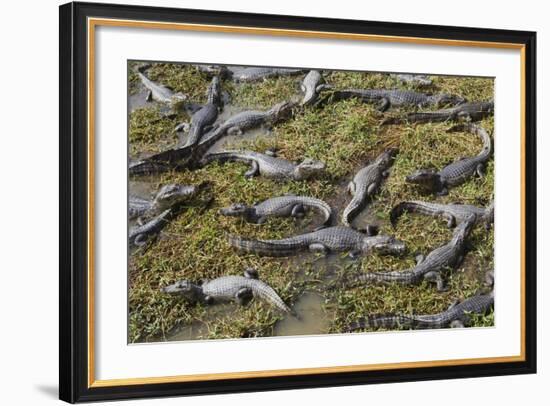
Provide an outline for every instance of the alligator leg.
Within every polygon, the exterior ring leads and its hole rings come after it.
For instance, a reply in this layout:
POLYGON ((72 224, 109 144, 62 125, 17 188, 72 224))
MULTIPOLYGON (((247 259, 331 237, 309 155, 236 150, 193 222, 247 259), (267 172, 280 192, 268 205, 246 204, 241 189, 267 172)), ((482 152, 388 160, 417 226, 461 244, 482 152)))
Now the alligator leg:
POLYGON ((297 204, 292 208, 291 215, 291 216, 296 218, 300 218, 304 217, 305 213, 305 209, 303 205, 301 204, 297 204))
POLYGON ((134 244, 139 247, 144 246, 147 242, 148 238, 147 235, 143 234, 140 234, 136 236, 134 240, 134 244))
POLYGON ((379 103, 378 108, 378 109, 380 112, 384 112, 388 110, 391 104, 388 98, 382 98, 379 103))
POLYGON ((146 101, 149 102, 153 101, 152 91, 150 90, 148 90, 148 91, 145 98, 146 101))
POLYGON ((447 224, 448 228, 454 228, 456 225, 456 217, 450 214, 442 214, 442 217, 447 220, 447 224))
POLYGON ((227 130, 227 134, 230 135, 239 135, 239 136, 243 134, 243 132, 241 128, 237 126, 233 126, 235 127, 232 127, 227 130))
POLYGON ((253 268, 248 268, 244 271, 244 275, 246 278, 253 279, 259 279, 259 275, 257 270, 253 268))
POLYGON ((371 195, 375 194, 378 185, 376 183, 372 183, 368 186, 367 190, 367 194, 369 195, 371 195))
POLYGON ((182 122, 175 127, 174 131, 176 132, 185 131, 183 132, 188 132, 190 127, 190 124, 187 122, 182 122))
POLYGON ((235 297, 238 304, 243 306, 247 304, 252 300, 253 296, 253 292, 251 288, 247 287, 242 287, 244 288, 239 289, 236 294, 235 297))
POLYGON ((259 166, 257 162, 256 161, 252 161, 251 164, 251 168, 247 171, 246 171, 244 175, 246 178, 250 178, 259 175, 259 166))
POLYGON ((415 257, 416 261, 416 265, 418 265, 424 261, 425 259, 425 255, 421 254, 419 254, 415 257))
POLYGON ((214 298, 212 296, 208 296, 208 295, 204 297, 203 300, 205 304, 210 305, 214 304, 214 298))
POLYGON ((456 319, 458 320, 454 320, 450 323, 450 327, 453 328, 463 328, 465 327, 464 323, 460 320, 456 319))
POLYGON ((328 249, 327 247, 320 243, 313 243, 308 246, 310 252, 318 252, 323 254, 327 254, 329 250, 328 249))
POLYGON ((442 186, 442 188, 435 194, 438 196, 444 196, 448 195, 449 191, 447 187, 446 186, 442 186))
POLYGON ((444 284, 443 278, 441 276, 440 272, 436 271, 430 271, 424 275, 424 279, 430 282, 436 283, 436 287, 439 292, 443 292, 447 290, 447 289, 444 284))
POLYGON ((476 174, 481 178, 483 178, 485 175, 485 166, 482 164, 478 164, 476 168, 476 174))
POLYGON ((347 190, 350 195, 355 195, 356 187, 355 183, 352 181, 350 181, 347 187, 347 190))
POLYGON ((457 299, 453 301, 448 308, 447 311, 451 310, 453 308, 461 302, 457 299))

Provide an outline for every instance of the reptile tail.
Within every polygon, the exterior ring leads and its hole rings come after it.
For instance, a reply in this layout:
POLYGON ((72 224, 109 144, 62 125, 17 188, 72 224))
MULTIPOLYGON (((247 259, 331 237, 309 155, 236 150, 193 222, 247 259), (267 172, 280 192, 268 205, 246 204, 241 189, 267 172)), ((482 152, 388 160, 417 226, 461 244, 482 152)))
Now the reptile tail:
POLYGON ((315 199, 311 198, 308 202, 309 205, 315 208, 319 211, 324 214, 325 218, 324 222, 323 223, 324 226, 331 226, 334 215, 334 212, 331 207, 330 205, 329 205, 325 202, 319 199, 315 199))
POLYGON ((405 201, 400 203, 393 208, 390 213, 390 222, 395 229, 398 221, 402 214, 407 213, 415 213, 415 212, 429 215, 432 214, 433 210, 431 210, 427 207, 419 203, 410 201, 405 201))
POLYGON ((238 236, 228 235, 228 241, 231 246, 243 252, 252 253, 263 256, 274 257, 281 257, 293 255, 299 251, 299 247, 258 240, 250 240, 244 239, 238 236))
POLYGON ((353 220, 357 215, 361 208, 361 205, 353 198, 351 202, 346 206, 342 215, 342 224, 346 226, 351 227, 351 223, 353 220))
POLYGON ((377 329, 383 328, 384 329, 394 329, 398 328, 402 329, 411 328, 414 326, 414 320, 410 317, 398 315, 369 315, 371 316, 364 317, 352 323, 346 328, 346 332, 350 332, 358 330, 363 330, 368 328, 377 329))

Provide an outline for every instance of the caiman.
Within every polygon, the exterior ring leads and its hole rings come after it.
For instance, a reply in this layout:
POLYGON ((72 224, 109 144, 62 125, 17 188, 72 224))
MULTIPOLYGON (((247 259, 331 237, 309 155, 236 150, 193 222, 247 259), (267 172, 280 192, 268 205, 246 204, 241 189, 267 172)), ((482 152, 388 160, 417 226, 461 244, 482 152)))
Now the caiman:
MULTIPOLYGON (((190 146, 194 146, 198 143, 205 132, 211 129, 218 115, 219 109, 221 102, 221 93, 220 78, 215 75, 207 89, 207 103, 192 115, 189 130, 184 143, 180 137, 180 144, 183 144, 183 147, 190 146)), ((180 130, 182 126, 182 123, 176 127, 176 131, 180 130)))
POLYGON ((274 106, 267 111, 247 111, 236 114, 210 132, 204 135, 197 145, 190 145, 183 147, 177 147, 156 154, 130 164, 129 173, 132 176, 146 175, 165 172, 171 169, 196 168, 201 160, 210 148, 226 134, 238 134, 249 129, 266 125, 271 125, 290 116, 295 103, 291 101, 284 101, 274 106))
POLYGON ((378 107, 380 111, 387 111, 390 107, 403 106, 414 106, 419 107, 434 106, 455 105, 464 103, 465 99, 459 96, 446 94, 439 94, 431 95, 407 90, 389 89, 391 90, 381 89, 344 89, 340 90, 335 90, 331 96, 333 100, 343 100, 353 98, 358 99, 365 103, 378 103, 378 107))
POLYGON ((148 92, 146 99, 149 101, 154 100, 168 105, 173 108, 176 108, 183 104, 184 101, 187 100, 187 96, 180 92, 175 92, 167 86, 156 83, 151 80, 146 76, 142 73, 142 69, 137 69, 136 73, 145 87, 147 88, 148 92))
POLYGON ((481 177, 484 176, 484 168, 492 153, 492 144, 491 139, 487 131, 480 126, 472 123, 464 123, 455 126, 448 130, 449 132, 456 131, 466 131, 478 135, 482 140, 483 146, 478 156, 461 158, 445 167, 439 171, 432 169, 421 169, 406 177, 406 182, 421 185, 426 191, 440 195, 447 195, 449 188, 457 186, 468 180, 472 175, 477 174, 481 177))
POLYGON ((428 86, 432 85, 433 81, 426 75, 416 74, 390 74, 390 78, 391 77, 395 78, 404 83, 411 84, 419 86, 428 86))
POLYGON ((491 116, 494 112, 494 101, 484 101, 482 102, 474 102, 461 104, 455 107, 433 111, 413 112, 397 117, 388 117, 383 120, 381 124, 427 123, 431 122, 462 121, 460 120, 471 122, 479 121, 486 117, 491 116))
POLYGON ((373 163, 365 167, 358 171, 354 178, 348 185, 348 191, 353 197, 349 204, 345 207, 342 217, 342 223, 347 226, 350 226, 350 223, 365 206, 367 202, 378 191, 383 179, 389 175, 388 170, 392 163, 398 150, 394 148, 385 150, 381 155, 379 155, 373 163))
POLYGON ((249 178, 260 175, 267 178, 283 180, 283 179, 302 180, 306 180, 324 173, 325 169, 325 164, 319 161, 308 158, 304 159, 301 163, 297 164, 284 159, 269 155, 247 150, 237 151, 229 150, 207 154, 201 162, 202 166, 215 161, 225 162, 230 161, 248 162, 251 166, 244 176, 249 178))
POLYGON ((144 216, 154 215, 160 212, 173 207, 197 195, 204 185, 195 186, 191 185, 167 184, 160 188, 152 200, 144 199, 140 197, 132 195, 129 196, 129 207, 128 211, 130 220, 131 219, 144 216))
POLYGON ((494 201, 487 208, 464 204, 441 204, 433 202, 417 201, 404 201, 395 206, 390 213, 390 223, 395 227, 400 216, 404 213, 416 213, 436 217, 440 217, 446 220, 448 228, 452 228, 464 221, 473 214, 477 223, 484 223, 488 229, 494 220, 494 201))
POLYGON ((280 257, 296 255, 304 251, 317 252, 325 254, 332 252, 349 252, 350 256, 365 255, 373 253, 401 255, 405 252, 405 244, 391 236, 381 235, 371 236, 344 226, 333 226, 305 234, 277 240, 248 240, 238 236, 228 236, 229 244, 240 251, 252 253, 263 256, 274 257, 280 257))
POLYGON ((233 80, 240 82, 251 82, 263 80, 274 77, 282 76, 286 76, 297 75, 303 73, 304 69, 279 68, 267 67, 249 67, 240 70, 234 71, 232 76, 233 80))
POLYGON ((129 245, 132 247, 140 247, 144 245, 152 238, 156 237, 161 230, 165 227, 171 217, 173 213, 171 209, 167 209, 159 215, 148 222, 142 225, 134 227, 129 230, 129 245))
POLYGON ((462 262, 466 249, 467 239, 475 223, 475 216, 471 215, 454 229, 452 239, 446 244, 432 251, 425 258, 422 254, 417 256, 417 263, 415 267, 402 271, 375 272, 365 273, 355 278, 353 285, 358 285, 372 283, 396 283, 404 285, 408 285, 417 284, 424 280, 435 282, 439 291, 445 290, 444 283, 440 273, 447 268, 454 268, 462 262))
POLYGON ((261 224, 265 222, 268 217, 303 217, 307 208, 313 208, 321 212, 324 216, 324 225, 328 225, 331 221, 333 212, 331 207, 325 202, 319 199, 304 196, 284 195, 286 196, 275 197, 253 205, 252 206, 241 203, 235 203, 228 207, 220 209, 220 214, 228 216, 240 217, 251 223, 261 224))
POLYGON ((216 303, 234 301, 241 305, 246 305, 251 299, 256 298, 264 301, 277 308, 282 312, 294 314, 294 312, 286 305, 273 288, 264 282, 259 280, 256 270, 253 269, 245 271, 245 276, 224 276, 208 281, 204 281, 201 283, 194 283, 187 280, 181 280, 160 290, 165 293, 177 294, 182 296, 191 303, 201 303, 210 305, 216 303))
POLYGON ((455 302, 445 311, 436 314, 420 315, 373 315, 363 318, 352 324, 347 328, 348 332, 369 328, 378 329, 423 329, 458 328, 468 326, 471 322, 471 315, 482 315, 487 313, 494 305, 494 294, 492 290, 490 293, 483 295, 475 295, 459 303, 455 302))

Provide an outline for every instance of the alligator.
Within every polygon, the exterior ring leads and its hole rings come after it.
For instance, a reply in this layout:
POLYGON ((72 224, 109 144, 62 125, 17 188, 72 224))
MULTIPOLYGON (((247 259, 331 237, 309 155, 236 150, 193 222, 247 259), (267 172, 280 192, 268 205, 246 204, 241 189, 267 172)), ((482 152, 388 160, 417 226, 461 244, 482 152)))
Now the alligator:
POLYGON ((475 215, 470 215, 466 220, 457 226, 454 230, 452 238, 448 243, 431 251, 425 258, 422 254, 417 256, 417 263, 415 267, 402 271, 373 272, 360 275, 355 278, 352 285, 359 285, 372 282, 377 283, 391 283, 393 282, 404 285, 418 284, 423 280, 436 283, 437 291, 444 291, 445 287, 440 272, 446 268, 454 268, 460 264, 465 254, 466 246, 466 241, 475 223, 475 215))
POLYGON ((343 252, 348 251, 351 257, 375 252, 383 254, 402 255, 406 250, 405 244, 391 236, 381 235, 371 236, 344 226, 333 226, 305 234, 277 240, 248 240, 238 236, 228 236, 229 244, 238 250, 268 257, 280 257, 296 255, 303 251, 318 252, 325 254, 332 252, 343 252))
POLYGON ((397 152, 397 148, 386 149, 381 155, 379 155, 373 163, 361 169, 355 176, 348 186, 348 191, 353 197, 351 201, 344 210, 342 217, 342 224, 349 226, 354 217, 363 209, 366 204, 368 199, 372 197, 378 190, 384 178, 388 176, 388 169, 392 163, 397 152))
POLYGON ((257 271, 253 269, 245 270, 244 276, 223 276, 209 281, 205 281, 201 283, 194 283, 187 280, 181 280, 171 285, 161 288, 161 292, 181 295, 187 300, 193 303, 201 303, 209 305, 219 302, 227 302, 234 301, 241 305, 246 305, 251 299, 255 298, 263 300, 285 313, 295 314, 282 300, 272 287, 258 279, 257 271))
MULTIPOLYGON (((199 142, 205 131, 207 131, 211 129, 218 115, 218 109, 221 102, 221 93, 220 80, 218 76, 214 76, 207 90, 207 103, 192 115, 188 134, 185 142, 182 146, 193 146, 199 142)), ((182 128, 183 124, 179 124, 175 130, 177 131, 182 128)), ((180 137, 180 143, 181 145, 183 140, 180 137)))
POLYGON ((232 76, 234 80, 241 82, 251 82, 255 81, 264 80, 272 77, 283 76, 297 75, 303 73, 304 69, 277 68, 269 67, 249 67, 239 70, 235 71, 232 76))
POLYGON ((461 120, 473 122, 474 121, 479 121, 486 117, 491 116, 494 112, 494 101, 489 101, 464 103, 454 107, 435 111, 414 112, 398 117, 387 117, 380 123, 384 125, 391 124, 417 123, 440 122, 444 122, 452 120, 456 121, 461 120))
POLYGON ((343 100, 353 98, 358 99, 366 103, 378 103, 379 110, 383 112, 394 106, 413 106, 420 107, 450 105, 458 105, 465 102, 465 99, 459 96, 446 94, 439 94, 431 95, 407 90, 389 89, 391 90, 381 89, 344 89, 340 90, 335 90, 331 96, 333 100, 343 100))
POLYGON ((143 68, 136 71, 136 72, 144 86, 148 89, 148 93, 145 100, 149 101, 154 100, 168 105, 173 108, 176 108, 183 104, 184 101, 187 100, 187 96, 180 92, 175 92, 167 86, 156 83, 152 81, 146 76, 141 72, 143 68))
POLYGON ((226 134, 239 134, 248 129, 268 124, 274 124, 279 121, 288 117, 291 113, 295 103, 291 101, 285 101, 273 106, 269 111, 245 111, 237 114, 231 117, 211 131, 203 136, 197 144, 177 147, 166 150, 130 164, 129 173, 134 176, 147 175, 164 172, 173 169, 194 168, 198 167, 201 160, 210 148, 226 134))
POLYGON ((398 329, 420 329, 461 328, 471 324, 471 314, 486 314, 494 304, 494 292, 483 295, 477 294, 459 303, 455 301, 447 310, 437 314, 421 315, 372 315, 361 319, 353 323, 347 328, 347 332, 369 328, 398 329))
POLYGON ((395 229, 399 217, 404 213, 417 213, 437 217, 441 217, 447 220, 447 224, 449 228, 453 228, 458 224, 465 220, 471 215, 475 215, 475 221, 485 223, 488 229, 494 220, 494 205, 493 201, 487 208, 464 204, 441 204, 433 202, 415 201, 404 201, 395 206, 390 213, 390 221, 395 229))
POLYGON ((286 195, 272 198, 251 206, 241 203, 237 203, 225 208, 220 209, 220 214, 227 216, 243 217, 247 222, 261 224, 265 222, 268 217, 286 217, 290 216, 295 217, 303 217, 307 208, 315 208, 324 214, 324 225, 330 224, 332 217, 332 208, 322 200, 305 196, 286 195))
POLYGON ((130 228, 129 233, 129 245, 135 247, 140 247, 146 244, 149 240, 151 238, 155 237, 164 227, 168 222, 173 213, 171 209, 167 209, 159 215, 146 223, 145 224, 130 228))
POLYGON ((301 105, 313 105, 317 100, 320 92, 327 89, 330 89, 331 87, 325 83, 324 79, 319 71, 315 70, 311 70, 305 77, 302 81, 300 86, 304 96, 302 100, 301 105))
POLYGON ((325 163, 308 158, 304 159, 301 163, 297 164, 278 157, 247 150, 238 151, 236 150, 225 151, 210 153, 205 156, 201 162, 202 166, 214 161, 228 162, 226 161, 237 161, 249 163, 252 167, 245 173, 245 177, 249 178, 260 175, 267 178, 278 179, 282 179, 305 180, 321 174, 325 171, 325 163))
POLYGON ((145 199, 132 195, 129 196, 129 218, 131 219, 147 215, 152 215, 173 207, 197 195, 200 190, 202 189, 203 185, 195 186, 191 185, 167 184, 160 188, 160 189, 152 200, 145 199))
POLYGON ((467 131, 477 135, 483 140, 483 148, 477 156, 461 158, 445 167, 439 171, 432 169, 421 169, 406 177, 406 182, 419 185, 428 191, 440 195, 444 195, 448 194, 448 189, 463 183, 476 173, 480 177, 484 176, 484 168, 485 164, 490 158, 492 151, 491 139, 487 131, 480 126, 472 123, 463 123, 455 126, 448 130, 449 132, 456 131, 467 131))
POLYGON ((402 82, 420 86, 428 86, 432 85, 433 81, 426 75, 416 74, 391 74, 389 76, 397 79, 402 82))

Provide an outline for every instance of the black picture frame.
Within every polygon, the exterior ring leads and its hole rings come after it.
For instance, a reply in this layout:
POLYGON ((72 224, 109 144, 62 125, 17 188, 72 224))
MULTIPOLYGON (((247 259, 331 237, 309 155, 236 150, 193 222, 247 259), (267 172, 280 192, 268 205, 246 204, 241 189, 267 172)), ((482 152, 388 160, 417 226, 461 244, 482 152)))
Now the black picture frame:
POLYGON ((227 393, 428 380, 535 373, 536 369, 536 32, 441 26, 256 14, 90 3, 68 3, 60 7, 60 31, 59 38, 60 60, 60 180, 60 272, 59 276, 60 350, 60 399, 72 403, 76 402, 150 397, 227 393), (87 21, 89 17, 266 28, 376 35, 518 44, 524 47, 525 57, 524 75, 525 191, 524 225, 525 229, 525 283, 524 360, 515 362, 411 368, 357 372, 317 373, 301 375, 214 380, 208 381, 160 383, 94 387, 89 385, 88 372, 88 282, 86 275, 88 263, 87 240, 88 236, 87 145, 87 21))

